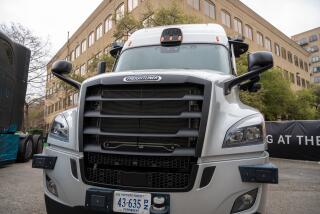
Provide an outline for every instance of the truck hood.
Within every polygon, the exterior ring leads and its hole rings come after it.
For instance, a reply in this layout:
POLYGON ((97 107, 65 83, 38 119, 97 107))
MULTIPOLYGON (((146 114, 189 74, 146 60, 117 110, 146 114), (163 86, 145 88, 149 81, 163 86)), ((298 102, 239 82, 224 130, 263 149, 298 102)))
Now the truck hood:
POLYGON ((117 72, 102 74, 89 78, 83 82, 83 84, 100 79, 123 76, 122 77, 130 76, 151 75, 155 75, 159 76, 163 75, 167 76, 174 75, 178 75, 195 77, 211 81, 212 82, 222 82, 233 77, 234 76, 230 74, 226 74, 218 71, 206 70, 195 70, 187 69, 189 70, 177 69, 164 70, 158 69, 153 69, 151 70, 140 70, 121 72, 117 72))

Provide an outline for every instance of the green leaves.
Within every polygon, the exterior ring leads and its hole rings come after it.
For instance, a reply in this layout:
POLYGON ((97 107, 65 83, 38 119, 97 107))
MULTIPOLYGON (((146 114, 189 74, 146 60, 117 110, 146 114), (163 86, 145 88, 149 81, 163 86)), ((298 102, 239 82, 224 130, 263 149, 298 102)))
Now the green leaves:
POLYGON ((170 6, 172 7, 165 8, 163 7, 158 10, 154 12, 154 16, 153 17, 151 20, 151 24, 154 26, 172 25, 179 24, 188 24, 197 23, 198 21, 197 17, 188 15, 183 12, 176 4, 174 4, 170 6))
POLYGON ((99 62, 104 61, 105 61, 107 65, 106 72, 111 72, 111 70, 115 61, 115 59, 111 56, 107 54, 102 54, 100 57, 96 58, 93 59, 92 64, 91 62, 88 66, 88 70, 91 74, 91 72, 95 74, 96 74, 97 70, 97 66, 99 62))
MULTIPOLYGON (((273 68, 268 71, 263 73, 261 76, 262 89, 256 93, 240 92, 240 98, 243 103, 258 109, 263 113, 266 119, 270 121, 279 119, 288 120, 300 120, 319 119, 320 115, 319 108, 316 107, 320 105, 320 88, 314 86, 311 88, 295 92, 291 89, 289 81, 284 78, 282 69, 278 68, 273 68)), ((246 56, 242 55, 237 61, 237 67, 239 75, 247 72, 247 61, 246 56)))
POLYGON ((145 12, 139 20, 130 13, 126 13, 122 19, 117 21, 116 29, 112 35, 117 39, 128 36, 132 32, 136 30, 140 29, 144 27, 144 22, 147 21, 147 25, 155 27, 156 26, 170 25, 181 24, 187 24, 198 23, 199 21, 197 17, 185 14, 177 5, 173 3, 170 7, 162 8, 154 10, 151 5, 147 5, 145 12))

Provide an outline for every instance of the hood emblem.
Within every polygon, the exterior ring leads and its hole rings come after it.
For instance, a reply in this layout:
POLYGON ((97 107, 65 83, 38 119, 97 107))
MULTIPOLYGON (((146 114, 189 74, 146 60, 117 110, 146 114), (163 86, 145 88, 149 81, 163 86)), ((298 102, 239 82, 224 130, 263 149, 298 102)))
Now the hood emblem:
POLYGON ((156 82, 161 81, 162 77, 158 75, 135 75, 131 76, 127 76, 123 78, 123 81, 126 82, 147 82, 151 81, 152 82, 156 82))

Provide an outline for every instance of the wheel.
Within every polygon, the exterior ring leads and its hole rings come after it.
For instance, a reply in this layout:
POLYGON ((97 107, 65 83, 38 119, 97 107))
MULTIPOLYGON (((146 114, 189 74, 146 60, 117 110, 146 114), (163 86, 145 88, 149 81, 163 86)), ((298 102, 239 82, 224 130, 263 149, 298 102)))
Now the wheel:
POLYGON ((35 150, 34 154, 38 154, 42 153, 43 149, 44 142, 44 138, 41 136, 38 141, 36 147, 36 152, 35 150))
POLYGON ((42 135, 38 134, 36 134, 32 136, 33 142, 33 154, 37 154, 42 152, 42 145, 38 145, 41 144, 43 144, 43 139, 42 135))
POLYGON ((29 137, 27 137, 20 139, 20 144, 17 159, 20 162, 26 162, 30 160, 33 154, 33 143, 32 138, 28 136, 29 137))

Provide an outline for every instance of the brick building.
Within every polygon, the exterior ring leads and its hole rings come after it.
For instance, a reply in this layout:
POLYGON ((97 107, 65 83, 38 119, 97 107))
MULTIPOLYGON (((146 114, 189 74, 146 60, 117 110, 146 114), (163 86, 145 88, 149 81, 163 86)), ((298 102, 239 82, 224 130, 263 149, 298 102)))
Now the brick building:
POLYGON ((250 46, 250 51, 267 50, 273 52, 275 65, 284 70, 284 75, 291 83, 292 89, 297 90, 308 87, 310 83, 309 60, 309 53, 295 42, 244 4, 238 0, 131 0, 104 0, 70 38, 51 60, 47 65, 48 75, 46 89, 45 114, 46 127, 48 127, 55 115, 64 110, 75 106, 78 101, 78 93, 75 91, 67 91, 63 90, 55 77, 51 74, 50 69, 53 62, 60 59, 66 59, 73 62, 74 72, 85 77, 89 76, 88 68, 93 59, 100 56, 104 53, 108 52, 111 43, 116 40, 125 40, 125 38, 112 38, 116 23, 126 12, 132 13, 135 17, 140 18, 146 12, 147 4, 151 5, 155 9, 162 7, 169 7, 174 1, 187 14, 193 15, 197 17, 201 23, 217 23, 222 25, 230 37, 242 36, 250 46))
POLYGON ((320 45, 320 27, 318 27, 298 34, 293 36, 292 37, 293 40, 307 51, 310 53, 309 59, 310 71, 312 75, 311 80, 312 82, 316 84, 320 84, 320 49, 319 51, 320 45))

